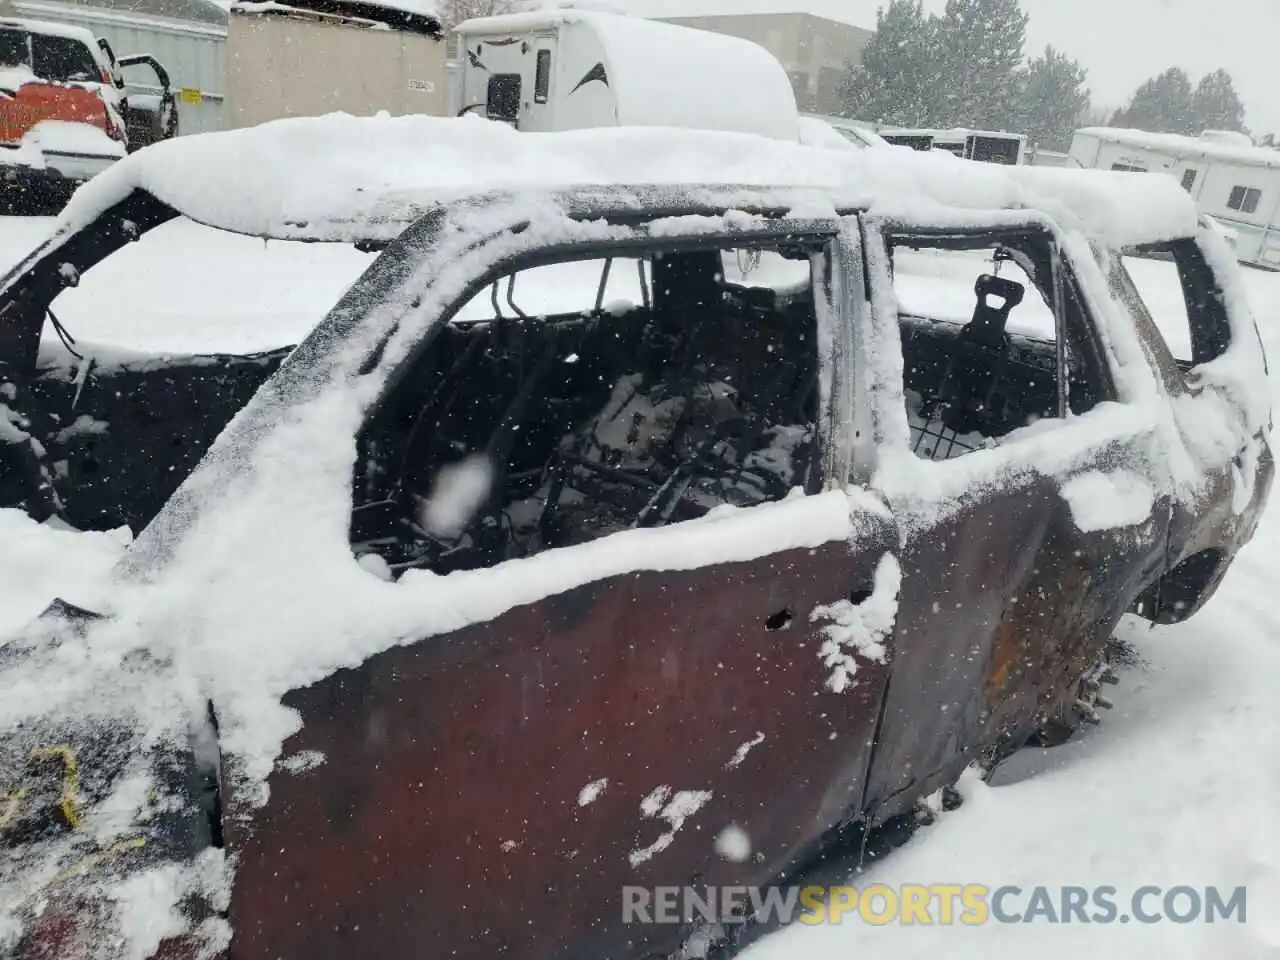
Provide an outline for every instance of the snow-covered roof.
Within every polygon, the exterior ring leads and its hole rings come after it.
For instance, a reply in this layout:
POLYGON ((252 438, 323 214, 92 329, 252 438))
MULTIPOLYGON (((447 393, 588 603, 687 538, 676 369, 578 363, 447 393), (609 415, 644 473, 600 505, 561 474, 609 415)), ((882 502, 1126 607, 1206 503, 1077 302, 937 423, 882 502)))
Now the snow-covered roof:
POLYGON ((854 151, 821 149, 757 136, 706 131, 625 127, 551 133, 519 132, 502 123, 475 118, 332 116, 284 119, 249 128, 175 138, 130 155, 80 187, 63 213, 58 228, 68 232, 140 188, 199 222, 248 235, 342 241, 395 237, 428 207, 463 195, 601 184, 725 184, 818 188, 842 209, 871 208, 888 214, 940 207, 937 216, 963 220, 965 210, 1039 209, 1063 222, 1084 224, 1091 235, 1117 246, 1195 235, 1197 216, 1193 202, 1171 177, 1156 174, 1139 178, 1108 172, 977 164, 900 147, 854 151))
POLYGON ((435 6, 430 0, 341 0, 235 0, 229 8, 233 13, 252 14, 268 14, 297 12, 364 22, 424 34, 438 38, 443 37, 443 25, 435 6))
POLYGON ((609 81, 616 100, 618 123, 630 126, 667 126, 752 132, 788 140, 797 139, 797 108, 793 88, 784 68, 773 55, 759 45, 737 37, 631 16, 576 9, 554 9, 469 20, 454 29, 462 36, 520 34, 569 26, 590 31, 601 45, 609 81))
POLYGON ((1180 158, 1214 160, 1236 164, 1280 168, 1280 151, 1259 147, 1240 146, 1224 143, 1218 140, 1157 133, 1124 128, 1099 127, 1077 129, 1076 134, 1094 137, 1104 142, 1157 152, 1180 158))
POLYGON ((966 139, 971 136, 1026 140, 1026 135, 1005 131, 996 131, 978 130, 960 127, 943 129, 939 128, 910 128, 882 127, 878 130, 881 136, 930 136, 936 139, 966 139))
POLYGON ((65 0, 19 0, 17 6, 20 12, 35 11, 42 7, 55 14, 60 13, 64 10, 82 19, 90 17, 97 11, 120 16, 136 16, 167 20, 190 21, 203 24, 225 26, 227 22, 227 15, 224 8, 211 0, 78 0, 72 3, 65 0))
POLYGON ((49 21, 35 20, 23 17, 16 18, 5 17, 0 19, 0 27, 4 27, 23 30, 34 33, 71 39, 86 45, 92 50, 98 50, 96 37, 87 28, 49 21))

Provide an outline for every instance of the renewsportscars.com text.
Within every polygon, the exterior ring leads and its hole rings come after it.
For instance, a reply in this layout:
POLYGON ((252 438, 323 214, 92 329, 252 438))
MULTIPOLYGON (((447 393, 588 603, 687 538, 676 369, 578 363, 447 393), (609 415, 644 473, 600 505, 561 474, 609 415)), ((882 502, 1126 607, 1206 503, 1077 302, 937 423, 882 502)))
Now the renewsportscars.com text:
POLYGON ((895 887, 880 884, 859 890, 853 886, 754 887, 623 887, 623 918, 625 923, 682 924, 697 921, 724 924, 741 923, 753 918, 765 923, 818 925, 856 922, 874 925, 983 925, 989 923, 1095 924, 1134 923, 1146 924, 1247 923, 1247 893, 1245 887, 1141 886, 1125 893, 1112 886, 1019 887, 972 884, 906 884, 895 887))

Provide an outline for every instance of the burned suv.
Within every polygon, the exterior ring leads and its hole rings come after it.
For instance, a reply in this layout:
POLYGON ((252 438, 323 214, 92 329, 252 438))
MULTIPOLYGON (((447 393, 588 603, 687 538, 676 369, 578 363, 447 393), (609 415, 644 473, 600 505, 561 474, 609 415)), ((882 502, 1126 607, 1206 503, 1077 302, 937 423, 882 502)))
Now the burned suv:
MULTIPOLYGON (((791 171, 847 163, 849 186, 531 186, 446 200, 364 195, 340 216, 240 215, 226 199, 192 216, 262 236, 357 241, 380 255, 297 348, 249 357, 75 358, 39 340, 49 306, 64 286, 139 235, 182 214, 183 191, 129 158, 138 175, 69 209, 65 228, 4 279, 0 299, 8 502, 84 529, 129 524, 137 533, 105 610, 59 604, 3 649, 0 786, 13 799, 0 821, 0 941, 21 956, 110 957, 196 948, 237 958, 442 955, 465 957, 643 957, 671 955, 694 930, 622 922, 624 886, 761 885, 794 873, 837 832, 889 824, 978 762, 989 766, 1034 738, 1058 740, 1087 717, 1112 630, 1128 612, 1167 624, 1192 616, 1213 594, 1266 504, 1273 475, 1265 359, 1227 247, 1171 181, 940 168, 933 157, 816 156, 795 147, 791 171), (1124 267, 1130 254, 1166 259, 1181 279, 1194 355, 1173 358, 1124 267), (162 937, 135 943, 128 890, 171 905, 162 937), (950 207, 875 192, 907 166, 950 207), (532 306, 537 290, 578 295, 572 307, 532 306), (1144 201, 1167 215, 1128 219, 1112 211, 1144 201), (716 842, 730 828, 750 842, 741 856, 716 842)), ((640 140, 643 132, 598 133, 602 156, 640 140)), ((701 144, 754 150, 749 139, 689 134, 701 144)))

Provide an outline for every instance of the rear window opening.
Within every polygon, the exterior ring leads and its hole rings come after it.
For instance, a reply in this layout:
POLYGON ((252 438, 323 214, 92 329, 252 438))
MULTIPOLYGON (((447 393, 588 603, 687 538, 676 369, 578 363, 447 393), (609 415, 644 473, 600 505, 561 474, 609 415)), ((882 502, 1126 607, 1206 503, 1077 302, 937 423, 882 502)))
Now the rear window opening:
POLYGON ((0 28, 0 67, 28 67, 37 78, 54 83, 102 83, 102 72, 92 50, 79 40, 72 37, 35 33, 11 28, 0 28))
MULTIPOLYGON (((180 218, 155 228, 81 274, 79 264, 51 261, 63 283, 72 284, 54 298, 41 335, 37 375, 22 387, 20 405, 45 450, 56 486, 75 495, 66 497, 68 520, 81 529, 143 528, 223 429, 373 259, 349 246, 270 241, 229 234, 180 218)), ((23 221, 24 242, 3 252, 14 263, 43 239, 50 221, 23 221)))
MULTIPOLYGON (((153 229, 82 274, 75 263, 66 266, 64 275, 76 278, 77 285, 62 291, 52 302, 52 311, 74 338, 106 354, 137 351, 166 353, 251 352, 295 345, 319 322, 351 283, 372 263, 374 257, 349 245, 262 240, 210 228, 180 217, 153 229)), ((0 251, 7 263, 15 263, 48 234, 48 220, 10 221, 21 228, 0 251)), ((41 342, 56 350, 58 339, 53 324, 47 323, 41 342)))
MULTIPOLYGON (((415 567, 439 573, 480 568, 629 530, 694 520, 719 507, 745 508, 783 499, 798 487, 812 491, 818 482, 818 354, 811 282, 785 292, 728 281, 724 264, 765 258, 769 250, 708 250, 552 264, 501 276, 432 337, 360 438, 351 534, 354 552, 368 568, 392 577, 415 567)), ((808 256, 791 262, 808 277, 812 268, 808 256)))
POLYGON ((1112 292, 1136 315, 1156 328, 1177 365, 1185 371, 1218 358, 1231 344, 1231 330, 1222 293, 1210 267, 1194 240, 1186 239, 1127 250, 1123 259, 1114 259, 1111 269, 1112 292))
POLYGON ((1061 304, 1055 302, 1054 251, 1049 236, 1031 231, 1023 233, 888 237, 904 360, 904 385, 912 451, 925 460, 947 460, 1004 442, 1019 430, 1087 411, 1112 393, 1069 276, 1063 275, 1061 304), (1065 327, 1066 341, 1059 345, 1059 328, 1065 327))

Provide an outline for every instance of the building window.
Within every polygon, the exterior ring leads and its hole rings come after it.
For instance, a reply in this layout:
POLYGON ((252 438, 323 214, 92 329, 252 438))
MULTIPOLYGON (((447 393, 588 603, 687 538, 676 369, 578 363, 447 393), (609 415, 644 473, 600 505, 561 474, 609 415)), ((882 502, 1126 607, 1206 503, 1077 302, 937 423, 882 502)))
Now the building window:
POLYGON ((1238 186, 1233 188, 1230 194, 1227 205, 1231 209, 1251 214, 1255 212, 1261 199, 1261 191, 1257 188, 1238 186))
POLYGON ((535 89, 534 98, 536 103, 543 104, 548 102, 551 77, 551 63, 552 53, 547 48, 537 51, 536 66, 535 89))
POLYGON ((1184 190, 1190 192, 1194 186, 1199 172, 1194 169, 1187 169, 1183 175, 1181 183, 1184 190))

